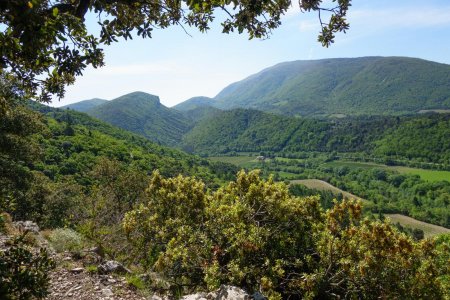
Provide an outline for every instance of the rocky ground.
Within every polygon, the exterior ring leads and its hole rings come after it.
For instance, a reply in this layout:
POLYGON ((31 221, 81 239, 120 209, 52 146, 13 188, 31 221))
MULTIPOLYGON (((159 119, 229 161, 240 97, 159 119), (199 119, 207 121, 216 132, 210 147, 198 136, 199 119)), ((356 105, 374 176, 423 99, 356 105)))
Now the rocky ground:
POLYGON ((46 298, 49 300, 69 299, 86 300, 112 300, 116 299, 133 300, 140 300, 149 299, 149 296, 145 297, 140 291, 128 284, 125 277, 115 274, 107 274, 101 275, 91 272, 84 268, 81 260, 75 260, 69 256, 56 255, 55 258, 57 265, 56 269, 51 272, 50 277, 50 295, 46 298))
MULTIPOLYGON (((56 253, 39 231, 39 227, 32 222, 27 221, 25 222, 16 222, 10 229, 16 233, 27 231, 33 238, 36 250, 40 247, 46 247, 56 263, 56 267, 50 273, 49 295, 45 298, 48 300, 63 300, 67 299, 86 300, 161 300, 169 300, 169 298, 139 290, 131 284, 127 282, 126 276, 130 271, 119 263, 114 261, 105 261, 98 255, 95 248, 84 250, 76 255, 68 252, 56 253)), ((250 299, 261 300, 265 299, 259 295, 250 296, 242 290, 236 287, 223 285, 217 291, 208 293, 198 293, 182 297, 181 300, 248 300, 250 299)), ((11 237, 0 232, 0 250, 7 248, 7 242, 11 237)), ((159 280, 155 274, 152 280, 159 280)))
POLYGON ((8 241, 12 236, 27 232, 33 242, 35 251, 42 247, 46 248, 51 255, 52 259, 56 262, 56 268, 50 272, 50 279, 49 294, 46 299, 51 300, 76 299, 79 300, 112 300, 119 299, 130 300, 159 299, 149 295, 145 295, 127 282, 126 278, 124 275, 127 271, 124 267, 119 264, 105 264, 100 257, 96 254, 94 250, 87 250, 79 257, 74 258, 70 252, 56 253, 42 235, 38 226, 34 223, 29 221, 12 223, 9 227, 10 234, 4 234, 0 232, 0 250, 8 248, 8 241), (103 274, 97 274, 98 267, 89 269, 87 265, 95 267, 97 263, 99 267, 103 265, 111 269, 102 269, 103 274))

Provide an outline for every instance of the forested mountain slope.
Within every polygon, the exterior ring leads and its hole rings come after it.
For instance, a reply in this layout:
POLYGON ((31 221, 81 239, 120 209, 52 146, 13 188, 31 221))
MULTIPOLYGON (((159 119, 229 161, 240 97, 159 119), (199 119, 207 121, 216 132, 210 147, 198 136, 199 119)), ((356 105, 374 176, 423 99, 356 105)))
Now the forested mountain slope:
MULTIPOLYGON (((98 158, 105 157, 123 162, 130 166, 135 166, 150 172, 155 169, 159 169, 161 173, 167 176, 173 176, 180 173, 194 175, 204 178, 208 182, 213 182, 224 174, 220 171, 222 166, 226 169, 232 167, 225 164, 216 164, 175 149, 159 145, 139 135, 121 129, 91 117, 83 113, 52 108, 34 103, 32 106, 33 110, 38 111, 44 114, 45 131, 35 138, 40 142, 46 158, 36 165, 45 166, 55 171, 50 178, 63 174, 67 171, 61 171, 67 163, 73 168, 68 174, 80 176, 85 176, 86 169, 96 162, 98 158)), ((226 177, 231 178, 237 170, 226 170, 226 177)), ((43 173, 49 174, 47 170, 43 173)))
POLYGON ((86 112, 91 109, 107 102, 109 101, 107 100, 97 98, 93 98, 95 99, 86 100, 66 105, 61 107, 61 109, 72 109, 76 111, 82 112, 86 112))
POLYGON ((168 108, 160 103, 159 97, 141 92, 134 92, 115 99, 87 111, 88 114, 113 125, 141 135, 155 142, 165 145, 176 145, 181 139, 183 134, 188 131, 190 122, 181 112, 168 108))
POLYGON ((215 187, 227 180, 234 178, 238 168, 222 163, 214 163, 181 151, 161 146, 142 137, 105 123, 80 112, 57 109, 32 102, 28 106, 44 115, 37 114, 20 105, 0 123, 0 128, 10 128, 9 133, 0 135, 2 142, 0 164, 1 169, 0 180, 0 206, 1 210, 10 212, 15 219, 36 221, 47 226, 64 226, 71 223, 73 218, 84 218, 72 210, 80 211, 85 208, 78 202, 82 198, 90 199, 85 193, 96 193, 93 187, 110 180, 115 182, 116 193, 120 193, 130 206, 137 200, 133 193, 142 193, 148 183, 148 175, 156 169, 165 176, 189 175, 201 178, 211 187, 215 187))
POLYGON ((450 115, 433 114, 397 117, 391 116, 364 116, 339 119, 312 119, 288 117, 252 110, 236 109, 217 113, 213 117, 202 120, 190 131, 184 137, 182 145, 185 150, 203 154, 235 152, 256 152, 260 151, 287 152, 315 151, 324 152, 363 152, 384 157, 394 157, 450 165, 450 115))
POLYGON ((172 108, 177 110, 180 111, 188 111, 194 109, 198 107, 211 106, 213 106, 213 99, 208 97, 204 97, 200 96, 201 97, 194 97, 187 100, 172 107, 172 108))
POLYGON ((215 97, 213 102, 216 107, 224 109, 237 108, 249 108, 291 115, 320 116, 335 114, 355 115, 366 114, 397 114, 412 113, 424 109, 450 109, 450 66, 414 58, 398 57, 363 57, 361 58, 346 58, 285 62, 266 69, 243 80, 232 84, 224 89, 215 97))
POLYGON ((192 127, 199 122, 205 119, 210 118, 223 111, 219 109, 211 106, 199 106, 185 111, 182 111, 182 113, 191 123, 190 125, 192 129, 192 127))

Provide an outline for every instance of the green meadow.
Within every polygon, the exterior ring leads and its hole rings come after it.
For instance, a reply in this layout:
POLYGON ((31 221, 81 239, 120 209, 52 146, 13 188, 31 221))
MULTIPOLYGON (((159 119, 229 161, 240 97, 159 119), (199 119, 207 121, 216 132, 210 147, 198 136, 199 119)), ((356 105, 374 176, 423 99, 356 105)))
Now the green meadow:
POLYGON ((345 166, 351 168, 358 168, 367 169, 376 168, 380 168, 388 170, 393 170, 405 174, 411 174, 420 176, 424 180, 432 182, 445 180, 450 182, 450 171, 446 171, 425 169, 414 168, 401 166, 388 166, 380 164, 371 163, 365 162, 343 161, 332 161, 325 164, 330 166, 335 167, 345 166))

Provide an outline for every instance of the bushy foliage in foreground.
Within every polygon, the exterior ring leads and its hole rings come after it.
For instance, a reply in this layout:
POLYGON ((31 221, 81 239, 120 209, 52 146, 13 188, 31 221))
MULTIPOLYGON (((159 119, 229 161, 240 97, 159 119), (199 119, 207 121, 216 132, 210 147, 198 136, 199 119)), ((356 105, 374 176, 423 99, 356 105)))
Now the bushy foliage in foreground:
POLYGON ((50 259, 46 250, 42 248, 38 253, 31 252, 22 242, 19 238, 14 240, 11 246, 6 250, 0 253, 0 299, 43 299, 48 293, 48 286, 49 280, 48 273, 54 266, 54 262, 50 259))
POLYGON ((412 299, 419 298, 440 299, 447 293, 443 286, 443 279, 450 273, 444 262, 448 259, 448 246, 444 243, 438 250, 433 240, 415 242, 386 223, 361 220, 361 203, 346 200, 324 213, 316 197, 297 198, 290 195, 285 184, 261 180, 257 171, 246 173, 241 170, 236 180, 215 192, 206 191, 203 183, 193 178, 180 176, 164 180, 158 172, 154 173, 146 193, 147 201, 125 215, 123 226, 135 251, 133 255, 149 268, 163 273, 178 292, 186 288, 213 289, 222 284, 231 284, 246 288, 249 292, 260 291, 271 299, 357 298, 412 299))

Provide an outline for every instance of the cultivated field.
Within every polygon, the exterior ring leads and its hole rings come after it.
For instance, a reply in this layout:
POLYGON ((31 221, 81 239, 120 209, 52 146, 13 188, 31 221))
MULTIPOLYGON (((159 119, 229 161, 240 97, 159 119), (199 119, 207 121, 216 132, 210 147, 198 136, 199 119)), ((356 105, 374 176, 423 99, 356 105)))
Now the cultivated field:
POLYGON ((323 190, 328 190, 336 194, 342 194, 345 198, 356 199, 364 201, 367 201, 359 197, 348 192, 342 190, 324 181, 316 179, 305 179, 303 180, 293 180, 292 179, 291 184, 301 184, 307 187, 312 189, 323 190))
POLYGON ((442 180, 450 181, 450 171, 442 171, 434 170, 422 169, 412 168, 400 166, 395 166, 393 167, 387 167, 387 168, 395 170, 399 172, 400 173, 404 173, 418 175, 423 179, 429 181, 433 182, 436 181, 444 181, 442 180))
POLYGON ((399 222, 402 226, 420 229, 424 231, 425 237, 428 237, 440 234, 446 233, 450 233, 450 229, 443 227, 419 221, 410 217, 399 214, 386 214, 384 215, 390 219, 392 223, 395 223, 399 222))
POLYGON ((254 155, 250 157, 248 156, 218 156, 216 157, 209 157, 208 159, 212 161, 216 161, 234 164, 234 165, 241 166, 244 164, 251 163, 256 163, 257 161, 254 155))
POLYGON ((430 182, 441 181, 445 180, 450 182, 450 171, 446 171, 423 169, 415 168, 400 166, 388 166, 380 164, 371 163, 365 162, 341 161, 334 161, 326 164, 334 167, 346 166, 350 168, 364 168, 362 169, 378 168, 397 171, 397 172, 407 174, 412 174, 420 176, 423 180, 432 181, 430 182))
MULTIPOLYGON (((440 234, 446 233, 450 233, 450 229, 420 221, 410 217, 404 215, 398 214, 385 214, 386 218, 388 216, 392 223, 400 223, 403 227, 415 228, 420 229, 424 231, 425 237, 429 237, 440 234)), ((361 198, 352 194, 342 190, 324 181, 315 179, 308 179, 304 180, 292 180, 291 183, 294 184, 300 184, 304 185, 309 188, 320 190, 329 190, 336 194, 341 193, 347 198, 359 199, 367 203, 367 200, 361 198)))

